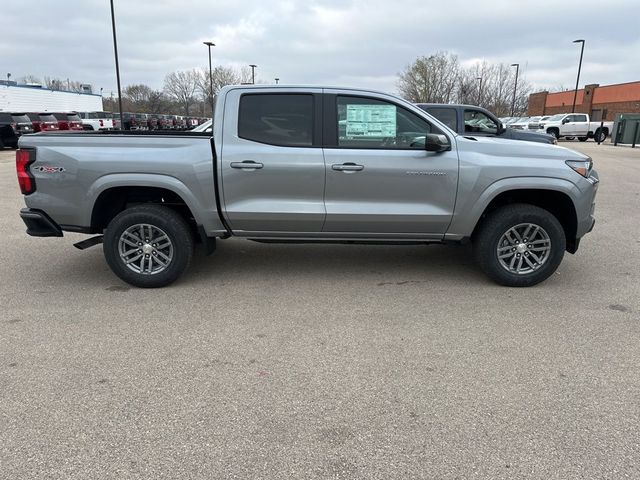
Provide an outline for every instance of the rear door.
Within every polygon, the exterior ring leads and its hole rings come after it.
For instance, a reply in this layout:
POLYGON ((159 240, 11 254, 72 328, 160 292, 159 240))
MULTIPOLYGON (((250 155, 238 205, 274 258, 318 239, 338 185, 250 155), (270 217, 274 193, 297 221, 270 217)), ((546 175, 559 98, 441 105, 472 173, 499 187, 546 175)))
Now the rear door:
POLYGON ((427 152, 424 147, 424 138, 427 133, 443 133, 424 118, 404 107, 375 94, 355 96, 326 90, 324 105, 324 128, 326 176, 325 202, 327 215, 323 231, 339 237, 347 236, 392 238, 397 237, 442 238, 451 220, 455 202, 458 172, 458 161, 454 138, 446 132, 453 150, 439 153, 427 152))
POLYGON ((223 140, 221 157, 222 193, 227 219, 234 233, 239 236, 294 236, 298 233, 320 233, 325 217, 325 209, 323 199, 325 183, 325 165, 321 143, 321 89, 294 89, 286 91, 265 88, 252 90, 230 90, 226 96, 224 104, 240 108, 225 108, 223 122, 223 140))

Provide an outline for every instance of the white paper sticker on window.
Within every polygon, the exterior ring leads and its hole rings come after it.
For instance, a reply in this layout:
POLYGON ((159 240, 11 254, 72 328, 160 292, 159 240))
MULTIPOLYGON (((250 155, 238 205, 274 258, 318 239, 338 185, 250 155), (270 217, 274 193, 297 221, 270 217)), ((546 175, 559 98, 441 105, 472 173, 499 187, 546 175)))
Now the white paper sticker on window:
POLYGON ((393 105, 366 105, 356 104, 354 105, 347 105, 346 126, 346 138, 371 137, 396 137, 396 107, 393 105))

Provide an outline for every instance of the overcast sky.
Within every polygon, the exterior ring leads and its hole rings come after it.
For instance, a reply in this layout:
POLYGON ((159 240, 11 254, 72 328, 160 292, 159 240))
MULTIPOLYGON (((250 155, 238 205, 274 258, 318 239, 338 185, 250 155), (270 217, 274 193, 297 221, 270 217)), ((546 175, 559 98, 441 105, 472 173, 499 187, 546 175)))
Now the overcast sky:
MULTIPOLYGON (((144 83, 160 89, 166 72, 207 66, 206 39, 215 42, 213 65, 240 66, 257 63, 257 78, 269 82, 279 76, 282 83, 326 84, 374 88, 395 93, 397 74, 418 56, 444 51, 455 53, 465 64, 484 59, 490 62, 521 63, 521 72, 535 87, 574 87, 580 46, 571 42, 581 37, 587 40, 580 84, 596 83, 607 84, 640 80, 640 3, 636 0, 553 0, 487 0, 483 1, 379 0, 115 0, 122 84, 144 83)), ((4 1, 1 11, 0 79, 10 72, 15 80, 27 74, 75 79, 93 85, 96 92, 103 86, 105 97, 116 87, 109 0, 38 0, 34 2, 4 1)))

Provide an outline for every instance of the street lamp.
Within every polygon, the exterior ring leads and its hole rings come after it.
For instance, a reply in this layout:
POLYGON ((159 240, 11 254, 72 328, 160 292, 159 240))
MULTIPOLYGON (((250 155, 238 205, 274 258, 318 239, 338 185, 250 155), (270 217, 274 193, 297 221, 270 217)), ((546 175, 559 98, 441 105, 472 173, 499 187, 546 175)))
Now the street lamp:
POLYGON ((114 8, 114 4, 113 0, 110 0, 111 13, 112 25, 112 29, 114 46, 115 64, 116 68, 117 84, 118 93, 119 109, 119 114, 122 122, 122 100, 121 87, 118 56, 117 43, 114 8))
POLYGON ((258 66, 254 64, 252 64, 248 66, 250 66, 252 70, 252 84, 255 84, 255 68, 258 66))
POLYGON ((480 106, 481 98, 482 79, 482 78, 483 77, 477 77, 477 80, 479 80, 478 97, 478 101, 477 99, 478 106, 480 106))
POLYGON ((278 84, 280 79, 277 77, 275 79, 275 83, 278 84))
POLYGON ((574 40, 573 43, 581 43, 581 51, 578 70, 575 89, 572 109, 572 113, 575 113, 575 108, 578 88, 582 62, 585 43, 585 39, 577 39, 579 40, 574 40))
POLYGON ((517 89, 517 85, 519 70, 519 64, 515 63, 517 64, 511 64, 511 67, 515 66, 516 68, 513 97, 512 101, 511 114, 512 118, 514 116, 515 106, 516 93, 517 89))
POLYGON ((213 121, 214 107, 213 85, 212 68, 211 51, 211 47, 216 45, 214 43, 207 41, 208 42, 203 42, 203 44, 208 46, 209 62, 209 74, 210 86, 211 106, 212 110, 211 115, 213 121))

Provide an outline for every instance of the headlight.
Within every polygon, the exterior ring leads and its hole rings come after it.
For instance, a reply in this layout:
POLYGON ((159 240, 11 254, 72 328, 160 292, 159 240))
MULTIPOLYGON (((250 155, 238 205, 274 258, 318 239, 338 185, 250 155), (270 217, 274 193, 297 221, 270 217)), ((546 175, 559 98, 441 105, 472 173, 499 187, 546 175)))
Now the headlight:
POLYGON ((586 178, 589 178, 590 173, 593 166, 592 158, 588 158, 587 160, 567 160, 565 163, 575 171, 582 176, 586 178))

